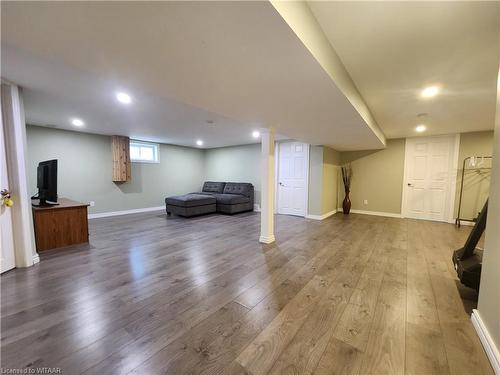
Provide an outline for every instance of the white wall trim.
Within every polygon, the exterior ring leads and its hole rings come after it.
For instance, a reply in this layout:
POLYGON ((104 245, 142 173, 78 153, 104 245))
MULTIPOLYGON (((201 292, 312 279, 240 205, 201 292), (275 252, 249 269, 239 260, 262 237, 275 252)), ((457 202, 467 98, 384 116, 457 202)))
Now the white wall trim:
MULTIPOLYGON (((88 219, 93 219, 107 217, 126 215, 131 214, 148 212, 155 211, 165 210, 165 206, 158 206, 156 207, 152 207, 136 209, 127 210, 119 211, 107 212, 91 214, 88 214, 88 219)), ((254 204, 254 211, 256 212, 260 212, 261 210, 260 205, 258 204, 254 204)))
POLYGON ((455 136, 454 148, 452 160, 452 166, 451 170, 452 174, 451 179, 450 198, 449 205, 449 216, 448 222, 454 222, 454 214, 456 197, 457 179, 459 164, 460 135, 458 132, 455 136))
MULTIPOLYGON (((402 218, 403 216, 399 213, 380 212, 376 211, 367 211, 363 210, 351 209, 350 211, 351 213, 378 216, 389 217, 398 218, 402 218)), ((338 212, 342 212, 343 208, 338 208, 337 210, 338 212)))
POLYGON ((337 212, 337 210, 333 210, 325 214, 321 215, 315 215, 309 214, 305 216, 306 219, 319 220, 323 220, 333 215, 337 212))
MULTIPOLYGON (((463 226, 473 226, 477 223, 476 222, 472 222, 461 220, 460 221, 460 225, 463 226)), ((448 222, 451 224, 455 224, 455 220, 452 220, 448 222)))
MULTIPOLYGON (((460 220, 460 225, 463 226, 474 226, 476 222, 465 221, 466 220, 462 220, 464 219, 460 220)), ((452 219, 447 221, 447 223, 452 224, 456 224, 455 218, 452 219)))
POLYGON ((305 201, 304 205, 305 209, 304 213, 304 217, 308 215, 307 214, 309 209, 309 182, 310 162, 310 148, 311 150, 310 144, 306 143, 304 143, 307 149, 306 151, 305 172, 305 201))
POLYGON ((278 187, 279 181, 278 182, 279 176, 279 155, 280 143, 279 141, 275 141, 275 158, 274 162, 275 166, 274 183, 275 188, 274 191, 274 214, 278 214, 278 199, 279 185, 278 187))
POLYGON ((98 213, 92 214, 88 214, 88 219, 91 219, 107 217, 125 215, 139 213, 155 211, 165 210, 165 206, 159 206, 155 207, 152 207, 135 209, 119 211, 109 212, 98 213))
POLYGON ((275 242, 275 236, 273 235, 269 236, 260 236, 259 241, 261 243, 267 244, 271 244, 271 243, 275 242))
POLYGON ((472 323, 478 335, 486 353, 493 369, 496 375, 500 375, 500 353, 487 329, 480 316, 478 310, 474 309, 471 318, 472 323))
POLYGON ((401 201, 401 217, 405 217, 407 208, 406 207, 407 192, 406 187, 407 189, 408 171, 408 138, 405 138, 405 149, 404 153, 403 170, 402 192, 401 201))

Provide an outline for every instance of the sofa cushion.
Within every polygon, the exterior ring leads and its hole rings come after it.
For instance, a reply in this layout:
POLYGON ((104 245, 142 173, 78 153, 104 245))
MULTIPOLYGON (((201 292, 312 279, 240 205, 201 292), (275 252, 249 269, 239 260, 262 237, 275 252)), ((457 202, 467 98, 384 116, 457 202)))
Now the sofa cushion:
POLYGON ((249 198, 253 195, 253 185, 250 183, 234 183, 228 182, 227 184, 226 182, 223 192, 225 194, 233 194, 242 195, 249 198))
POLYGON ((242 195, 234 194, 213 194, 213 195, 216 199, 217 204, 224 204, 229 205, 233 204, 248 203, 250 200, 250 198, 242 195))
POLYGON ((222 193, 224 189, 225 185, 225 182, 217 182, 206 181, 203 185, 202 192, 213 193, 222 193))
POLYGON ((195 194, 187 194, 185 195, 169 197, 165 199, 165 204, 170 205, 184 207, 192 207, 211 204, 215 204, 216 200, 214 196, 209 195, 195 194))

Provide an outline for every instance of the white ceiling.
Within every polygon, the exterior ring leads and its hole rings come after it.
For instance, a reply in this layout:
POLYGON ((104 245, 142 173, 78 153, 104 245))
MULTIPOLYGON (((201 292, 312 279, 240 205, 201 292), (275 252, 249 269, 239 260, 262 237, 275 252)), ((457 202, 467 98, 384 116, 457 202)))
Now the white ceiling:
POLYGON ((165 99, 145 93, 137 89, 131 90, 116 79, 87 72, 59 63, 43 59, 13 48, 5 47, 2 51, 2 62, 6 67, 9 79, 25 87, 24 92, 24 100, 26 120, 29 124, 101 134, 113 135, 114 134, 127 135, 134 139, 188 146, 195 146, 198 139, 204 140, 203 148, 252 143, 261 141, 252 137, 252 131, 261 129, 261 124, 238 121, 170 99, 165 99), (133 95, 133 102, 129 105, 120 104, 115 97, 116 91, 126 91, 133 95), (70 124, 73 118, 83 119, 85 127, 77 128, 70 124))
POLYGON ((212 147, 253 142, 249 135, 255 127, 273 127, 282 135, 315 144, 327 144, 339 150, 381 148, 381 142, 269 2, 2 2, 2 76, 25 87, 27 119, 31 123, 69 128, 69 117, 78 116, 86 122, 86 130, 98 133, 128 135, 140 139, 190 145, 198 138, 205 139, 205 147, 212 147), (133 96, 134 102, 126 109, 112 98, 116 90, 126 90, 133 96), (215 126, 206 125, 206 120, 215 120, 215 126))
POLYGON ((496 94, 496 83, 500 53, 500 2, 432 2, 308 2, 311 9, 341 59, 382 130, 388 138, 414 136, 416 123, 425 122, 428 128, 427 134, 440 134, 494 129, 496 94), (442 93, 433 99, 423 99, 418 95, 423 87, 436 84, 442 86, 442 93), (419 113, 429 113, 423 120, 416 119, 419 113))

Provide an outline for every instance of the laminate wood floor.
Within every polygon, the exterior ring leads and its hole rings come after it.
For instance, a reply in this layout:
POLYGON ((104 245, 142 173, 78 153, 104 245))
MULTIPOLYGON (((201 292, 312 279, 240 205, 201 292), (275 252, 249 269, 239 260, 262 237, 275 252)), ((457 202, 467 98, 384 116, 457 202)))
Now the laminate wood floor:
POLYGON ((475 305, 475 292, 459 286, 451 261, 452 251, 462 245, 470 228, 457 229, 447 224, 359 215, 335 215, 324 222, 286 216, 276 217, 276 244, 264 245, 258 244, 259 214, 249 213, 232 216, 212 215, 188 219, 153 213, 90 220, 91 244, 43 254, 41 263, 31 268, 11 271, 1 276, 1 363, 4 368, 60 367, 64 374, 282 374, 493 374, 470 320, 470 311, 475 305))

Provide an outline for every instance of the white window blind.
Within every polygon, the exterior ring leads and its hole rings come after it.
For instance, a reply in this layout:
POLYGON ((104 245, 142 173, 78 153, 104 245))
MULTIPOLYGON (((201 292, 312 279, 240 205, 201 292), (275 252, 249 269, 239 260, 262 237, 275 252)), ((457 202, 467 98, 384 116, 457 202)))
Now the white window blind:
POLYGON ((159 144, 130 140, 130 158, 132 162, 159 163, 159 144))

